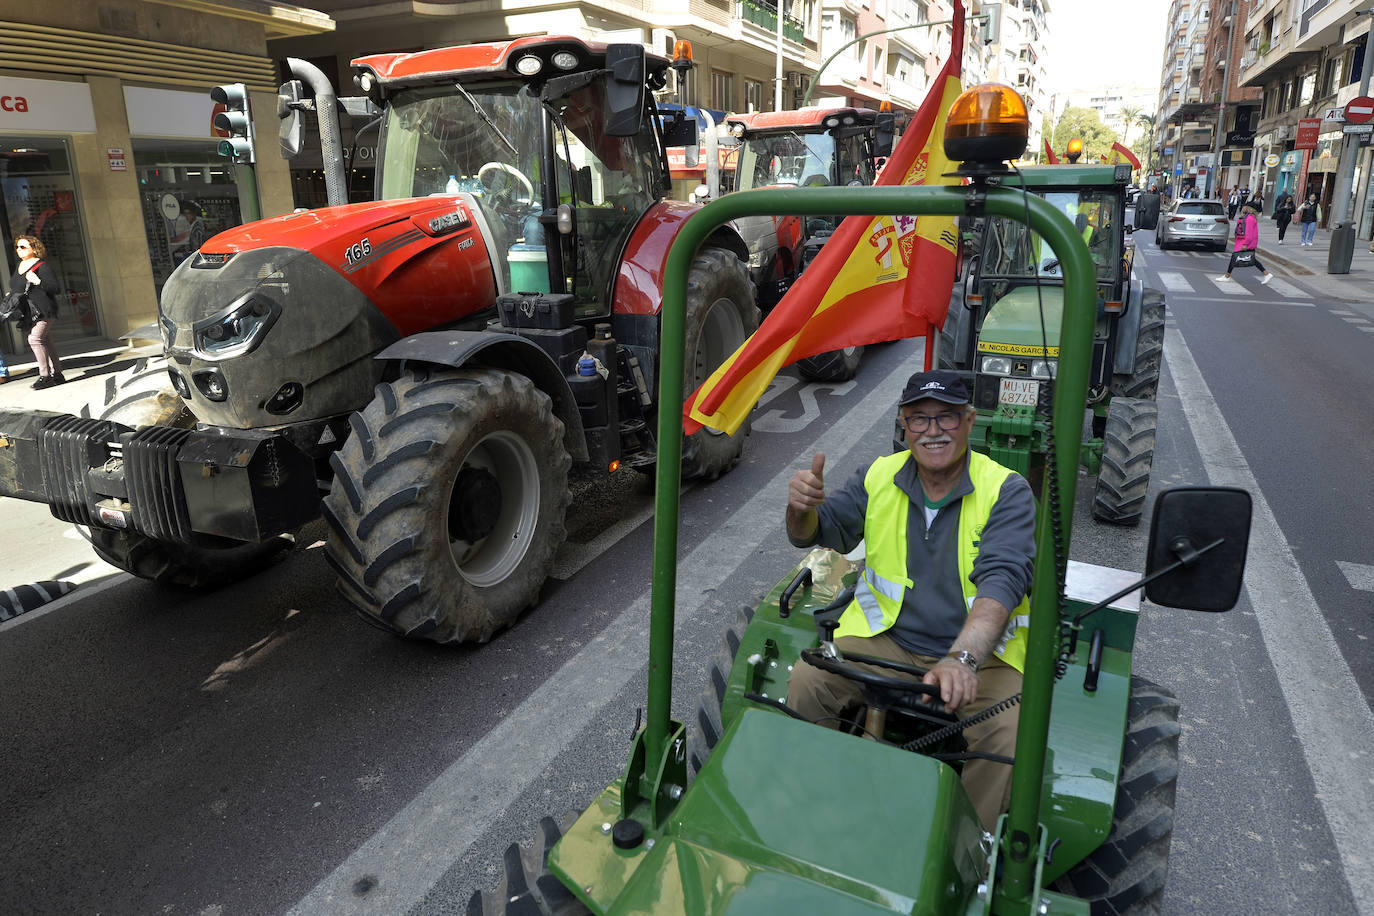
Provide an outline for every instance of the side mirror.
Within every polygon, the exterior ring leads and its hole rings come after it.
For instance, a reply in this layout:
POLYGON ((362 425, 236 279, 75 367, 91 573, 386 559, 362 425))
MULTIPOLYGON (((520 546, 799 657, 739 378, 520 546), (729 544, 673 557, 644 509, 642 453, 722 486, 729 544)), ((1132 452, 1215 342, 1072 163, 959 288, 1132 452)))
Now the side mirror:
POLYGON ((302 110, 305 106, 304 97, 304 83, 300 80, 290 80, 279 87, 277 101, 277 114, 280 120, 279 131, 279 145, 281 154, 284 159, 289 159, 299 154, 304 144, 304 125, 302 117, 302 110))
MULTIPOLYGON (((686 112, 674 110, 661 116, 660 120, 664 147, 686 147, 688 157, 699 156, 700 132, 697 120, 686 112)), ((688 164, 696 165, 695 161, 688 164)))
POLYGON ((1249 493, 1241 489, 1214 487, 1179 487, 1160 493, 1154 507, 1149 540, 1146 571, 1147 577, 1159 570, 1163 574, 1146 585, 1145 594, 1152 602, 1163 606, 1202 611, 1228 611, 1238 599, 1242 582, 1251 523, 1252 501, 1249 493), (1182 564, 1176 569, 1163 573, 1164 568, 1177 563, 1182 564))
POLYGON ((381 114, 381 108, 369 97, 363 96, 338 97, 338 103, 345 113, 356 118, 373 118, 381 114))
POLYGON ((606 114, 605 131, 609 136, 636 136, 640 131, 645 95, 645 50, 641 44, 612 44, 607 46, 605 60, 609 77, 607 83, 608 110, 606 114))
POLYGON ((875 121, 874 158, 889 157, 893 148, 895 128, 895 116, 889 112, 877 114, 875 121))

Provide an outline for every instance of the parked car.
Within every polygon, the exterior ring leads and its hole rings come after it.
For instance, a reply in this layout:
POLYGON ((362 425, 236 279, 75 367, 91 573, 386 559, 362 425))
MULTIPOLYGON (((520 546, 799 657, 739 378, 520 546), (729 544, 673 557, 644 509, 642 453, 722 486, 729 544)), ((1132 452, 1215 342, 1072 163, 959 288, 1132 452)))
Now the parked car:
POLYGON ((1170 203, 1160 217, 1156 227, 1156 244, 1161 249, 1185 246, 1202 246, 1225 252, 1231 237, 1231 223, 1227 216, 1225 204, 1221 200, 1207 199, 1176 199, 1170 203))

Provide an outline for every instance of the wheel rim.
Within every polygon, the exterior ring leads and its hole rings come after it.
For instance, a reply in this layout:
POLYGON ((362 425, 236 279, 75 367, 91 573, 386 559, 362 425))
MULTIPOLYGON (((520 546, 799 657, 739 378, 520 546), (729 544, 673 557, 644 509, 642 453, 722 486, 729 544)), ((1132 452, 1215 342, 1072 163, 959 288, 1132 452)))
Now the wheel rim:
POLYGON ((450 493, 449 516, 450 549, 453 560, 463 578, 477 588, 493 587, 509 577, 525 556, 533 539, 541 499, 539 469, 532 450, 520 436, 508 431, 500 431, 484 437, 465 457, 450 493), (462 527, 455 522, 464 509, 465 487, 473 486, 476 481, 485 499, 490 499, 495 487, 496 511, 480 526, 488 533, 473 540, 466 540, 456 534, 462 527))
MULTIPOLYGON (((704 383, 723 362, 732 355, 744 339, 744 327, 737 308, 731 299, 723 297, 715 300, 704 317, 692 356, 690 390, 694 390, 704 383)), ((723 431, 705 427, 711 435, 724 435, 723 431)))

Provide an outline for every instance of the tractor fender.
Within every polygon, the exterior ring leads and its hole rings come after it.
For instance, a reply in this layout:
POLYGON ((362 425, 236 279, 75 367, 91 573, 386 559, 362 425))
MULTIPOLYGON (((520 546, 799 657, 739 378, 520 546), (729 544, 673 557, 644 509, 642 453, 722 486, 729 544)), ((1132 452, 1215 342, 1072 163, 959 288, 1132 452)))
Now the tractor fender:
POLYGON ((1138 340, 1143 311, 1143 283, 1139 276, 1132 275, 1128 282, 1122 313, 1118 319, 1118 338, 1113 360, 1113 373, 1118 374, 1129 375, 1133 373, 1138 340))
POLYGON ((443 330, 416 334, 402 339, 379 352, 375 358, 392 364, 399 373, 407 363, 424 363, 460 369, 474 367, 503 369, 524 375, 552 399, 554 413, 564 425, 564 446, 575 461, 588 461, 589 457, 579 409, 568 382, 556 362, 536 344, 522 336, 494 331, 443 330))
MULTIPOLYGON (((662 286, 669 248, 687 219, 701 207, 677 201, 659 201, 639 222, 627 243, 615 283, 613 300, 615 315, 658 315, 662 303, 662 286)), ((738 231, 727 224, 719 227, 702 242, 701 249, 716 248, 728 251, 747 264, 750 256, 748 245, 738 231)))

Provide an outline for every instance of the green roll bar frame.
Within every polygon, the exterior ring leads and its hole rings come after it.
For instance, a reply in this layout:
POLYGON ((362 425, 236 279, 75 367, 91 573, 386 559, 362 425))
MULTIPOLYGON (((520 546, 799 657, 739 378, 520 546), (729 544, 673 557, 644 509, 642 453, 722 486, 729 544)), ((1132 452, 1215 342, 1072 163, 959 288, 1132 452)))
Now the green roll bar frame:
MULTIPOLYGON (((648 691, 645 727, 626 779, 639 785, 624 804, 626 817, 635 802, 658 798, 668 756, 679 752, 680 728, 670 717, 683 427, 680 412, 670 408, 684 402, 683 386, 686 289, 692 258, 711 232, 729 220, 755 215, 989 215, 1029 221, 1031 229, 1048 242, 1063 267, 1064 308, 1053 407, 1059 500, 1071 509, 1074 499, 1096 305, 1095 272, 1087 247, 1068 219, 1042 198, 976 180, 968 186, 817 188, 737 192, 711 202, 688 219, 668 252, 661 319, 658 438, 648 691)), ((1001 821, 1000 849, 1005 853, 1001 880, 994 894, 994 912, 1031 912, 1038 862, 1043 856, 1039 810, 1048 736, 1060 618, 1054 546, 1049 511, 1041 511, 1035 531, 1037 558, 1032 584, 1031 618, 1009 812, 1001 821)), ((671 806, 649 805, 656 828, 671 806)), ((1063 513, 1064 540, 1069 541, 1070 511, 1063 513)), ((1041 494, 1041 506, 1047 506, 1048 491, 1041 494)))

